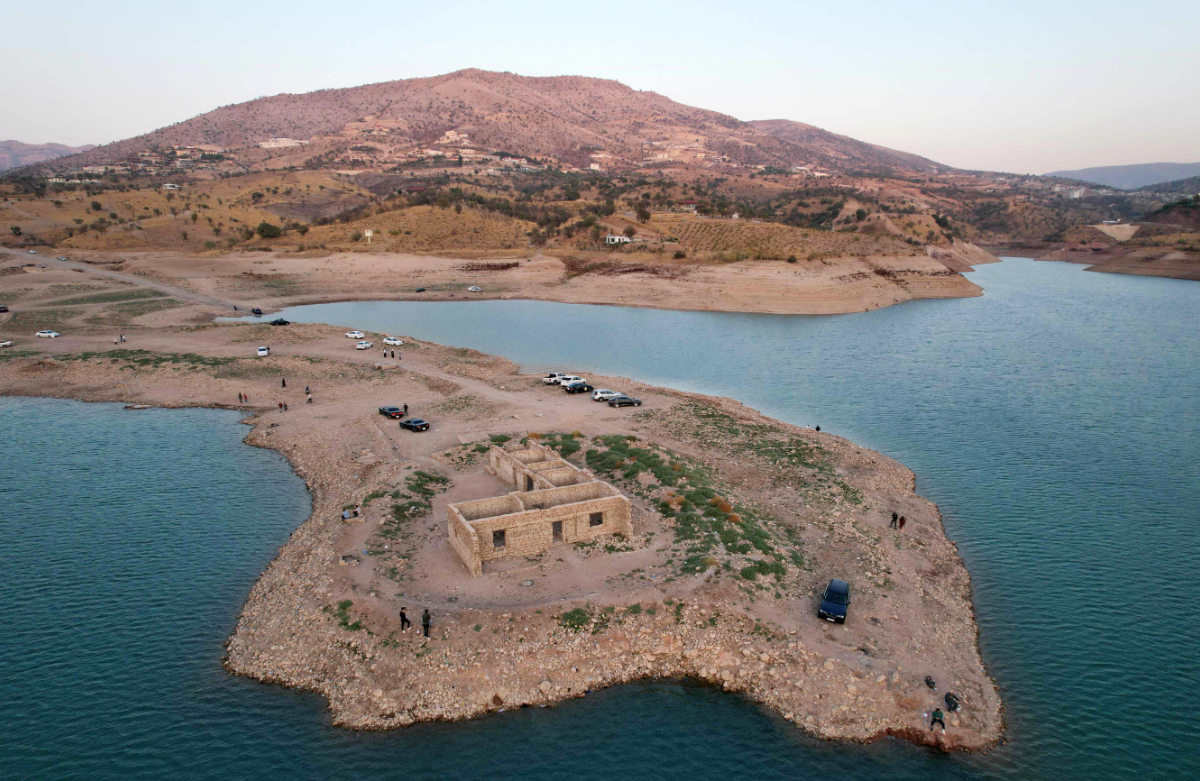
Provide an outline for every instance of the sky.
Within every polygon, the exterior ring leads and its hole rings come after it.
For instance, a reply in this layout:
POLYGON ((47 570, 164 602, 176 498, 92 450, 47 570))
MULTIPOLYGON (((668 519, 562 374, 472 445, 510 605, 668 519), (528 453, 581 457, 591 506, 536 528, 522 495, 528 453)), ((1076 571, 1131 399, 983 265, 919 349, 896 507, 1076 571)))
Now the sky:
POLYGON ((1 7, 0 136, 32 143, 103 143, 134 136, 218 107, 270 95, 434 75, 471 67, 539 76, 572 74, 608 78, 745 120, 783 117, 968 169, 1031 173, 1116 164, 1200 161, 1200 4, 1192 0, 1127 2, 1077 1, 812 2, 797 0, 578 3, 571 0, 480 2, 458 0, 331 3, 210 0, 185 4, 120 0, 110 3, 42 1, 1 7))

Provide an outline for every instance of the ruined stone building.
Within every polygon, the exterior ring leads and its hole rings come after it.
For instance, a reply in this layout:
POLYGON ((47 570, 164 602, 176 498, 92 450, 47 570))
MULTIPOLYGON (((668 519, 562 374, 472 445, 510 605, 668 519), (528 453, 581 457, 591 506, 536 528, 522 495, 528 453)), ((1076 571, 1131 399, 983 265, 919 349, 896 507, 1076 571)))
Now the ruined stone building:
POLYGON ((488 471, 519 489, 501 496, 447 505, 449 543, 474 577, 482 575, 483 562, 504 557, 537 555, 556 544, 590 540, 598 536, 616 534, 632 535, 632 515, 630 501, 612 486, 562 459, 552 448, 531 444, 509 448, 493 447, 488 451, 488 471))

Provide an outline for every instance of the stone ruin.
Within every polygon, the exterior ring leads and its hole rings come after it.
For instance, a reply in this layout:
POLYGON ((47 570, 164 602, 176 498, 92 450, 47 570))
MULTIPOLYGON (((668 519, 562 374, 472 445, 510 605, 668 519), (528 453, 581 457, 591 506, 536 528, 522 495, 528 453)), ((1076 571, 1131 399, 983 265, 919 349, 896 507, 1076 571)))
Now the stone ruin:
POLYGON ((472 574, 477 577, 483 575, 483 563, 494 559, 537 555, 560 543, 574 543, 614 534, 632 535, 632 514, 630 501, 614 487, 564 460, 551 448, 531 443, 525 446, 491 447, 488 453, 488 471, 518 489, 501 496, 447 505, 449 543, 472 574))

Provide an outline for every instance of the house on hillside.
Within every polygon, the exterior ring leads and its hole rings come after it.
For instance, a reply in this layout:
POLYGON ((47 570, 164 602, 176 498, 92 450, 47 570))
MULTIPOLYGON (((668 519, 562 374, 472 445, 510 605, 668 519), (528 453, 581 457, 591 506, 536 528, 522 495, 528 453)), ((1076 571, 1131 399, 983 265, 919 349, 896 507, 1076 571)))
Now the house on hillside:
POLYGON ((605 238, 605 245, 622 245, 630 243, 631 240, 629 236, 608 234, 605 238))
POLYGON ((682 200, 677 204, 681 210, 691 213, 696 213, 698 204, 696 200, 682 200))
POLYGON ((181 186, 177 184, 171 183, 166 183, 162 185, 162 190, 169 190, 174 191, 181 190, 181 186))

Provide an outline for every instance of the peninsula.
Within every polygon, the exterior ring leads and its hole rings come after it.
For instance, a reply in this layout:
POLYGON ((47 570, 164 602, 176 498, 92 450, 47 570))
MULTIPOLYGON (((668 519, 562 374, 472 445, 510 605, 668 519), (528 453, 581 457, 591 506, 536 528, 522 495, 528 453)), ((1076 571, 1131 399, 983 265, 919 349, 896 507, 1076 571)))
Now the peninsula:
MULTIPOLYGON (((238 274, 240 289, 223 279, 219 262, 168 257, 78 264, 8 255, 0 266, 0 342, 0 393, 165 406, 240 408, 250 427, 246 442, 281 452, 306 481, 314 504, 253 588, 227 645, 226 666, 231 673, 321 693, 337 726, 382 730, 563 701, 599 688, 644 678, 688 676, 745 695, 818 737, 862 741, 890 735, 946 749, 985 749, 1000 740, 1003 705, 980 657, 968 574, 933 504, 915 494, 913 474, 899 463, 835 436, 769 419, 735 402, 644 385, 631 378, 589 377, 593 385, 631 392, 642 406, 615 408, 546 384, 503 359, 431 343, 409 334, 383 357, 382 334, 366 334, 377 349, 361 350, 333 326, 215 322, 272 289, 275 258, 261 257, 261 272, 238 274), (522 513, 521 522, 554 521, 534 510, 589 500, 589 518, 613 509, 612 525, 578 536, 566 526, 532 547, 517 549, 516 527, 473 521, 522 513), (853 600, 844 626, 817 619, 818 594, 835 576, 852 582, 853 600), (448 522, 456 515, 495 552, 511 544, 515 555, 470 556, 472 548, 455 548, 448 522), (964 704, 947 718, 947 731, 930 730, 927 715, 948 691, 964 704), (377 410, 393 404, 432 423, 429 431, 409 432, 377 410), (62 335, 38 340, 33 331, 52 328, 62 335), (903 529, 891 528, 892 512, 906 517, 903 529), (420 626, 424 610, 432 617, 427 638, 420 626)), ((366 295, 350 284, 329 297, 366 295)))

